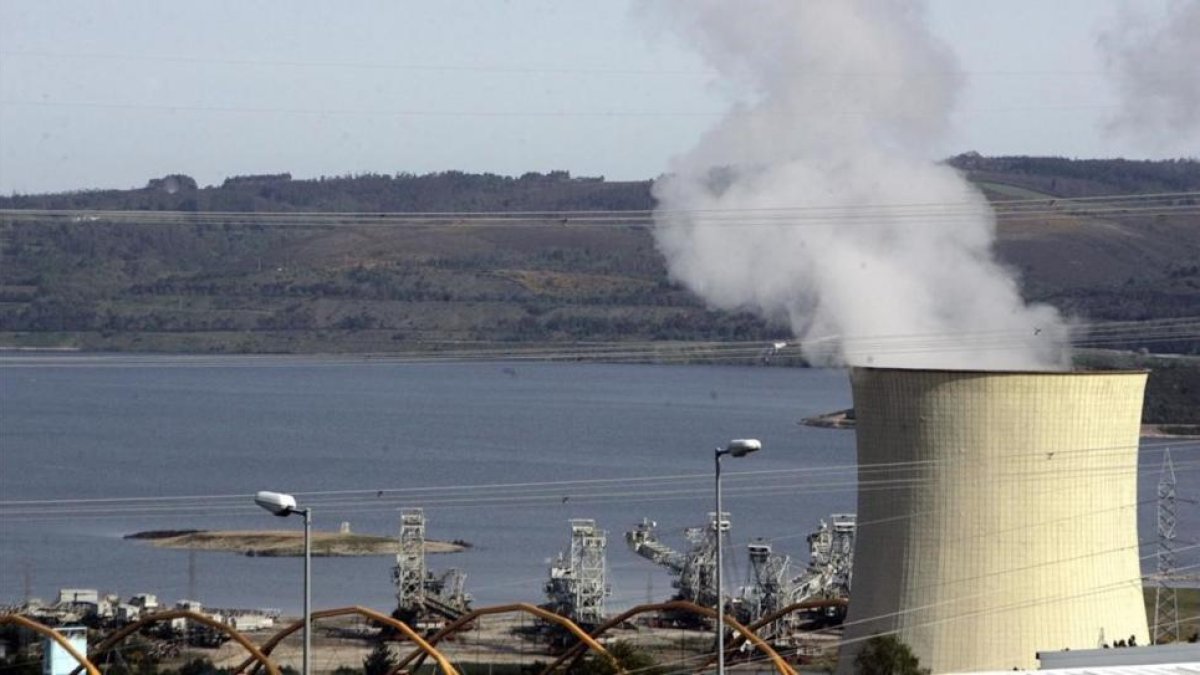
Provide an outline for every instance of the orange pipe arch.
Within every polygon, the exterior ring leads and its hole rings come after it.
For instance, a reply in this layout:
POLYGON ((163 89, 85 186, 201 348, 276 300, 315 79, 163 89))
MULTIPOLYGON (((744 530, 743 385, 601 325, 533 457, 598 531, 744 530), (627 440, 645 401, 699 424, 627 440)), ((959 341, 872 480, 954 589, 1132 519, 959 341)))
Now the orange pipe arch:
MULTIPOLYGON (((717 615, 715 610, 684 600, 674 600, 665 602, 638 605, 606 621, 592 632, 591 637, 595 638, 632 617, 643 613, 679 610, 715 619, 717 615)), ((742 639, 751 641, 754 645, 767 655, 781 675, 797 675, 795 670, 771 647, 755 633, 731 617, 725 616, 725 624, 741 635, 742 639)), ((582 653, 581 648, 577 645, 566 651, 543 671, 542 675, 549 675, 557 668, 570 659, 572 667, 582 653)))
MULTIPOLYGON (((436 644, 445 637, 454 633, 480 616, 516 612, 526 613, 560 625, 577 637, 581 649, 585 647, 604 657, 619 674, 625 672, 617 661, 601 644, 574 622, 560 615, 527 603, 514 603, 475 609, 454 620, 429 639, 430 643, 436 644)), ((417 652, 413 652, 403 659, 390 671, 389 675, 396 675, 408 664, 421 655, 417 652)), ((420 667, 420 659, 415 666, 420 667)))
MULTIPOLYGON (((91 650, 91 654, 101 654, 109 650, 129 636, 147 625, 177 618, 185 618, 208 626, 226 634, 249 652, 250 658, 266 668, 269 675, 280 675, 279 669, 243 634, 232 627, 201 614, 187 610, 167 610, 145 616, 125 626, 111 634, 91 650)), ((72 674, 77 675, 78 667, 72 674)))
MULTIPOLYGON (((445 675, 459 675, 458 672, 444 655, 409 626, 395 618, 361 606, 350 606, 313 612, 310 616, 312 621, 351 614, 356 614, 395 628, 419 646, 417 651, 433 657, 445 675)), ((274 634, 261 648, 263 653, 268 655, 288 636, 304 628, 304 620, 300 619, 274 634)), ((241 671, 251 666, 251 659, 247 659, 237 666, 236 671, 241 671)))
MULTIPOLYGON (((847 606, 849 601, 845 598, 827 598, 816 600, 808 600, 791 604, 764 616, 747 626, 748 630, 752 631, 756 634, 759 629, 793 612, 809 609, 820 609, 828 607, 847 606)), ((740 635, 727 645, 726 650, 731 651, 737 648, 747 640, 744 635, 740 635)), ((705 668, 715 660, 715 655, 707 660, 700 668, 705 668)))
POLYGON ((0 615, 0 625, 9 624, 20 626, 38 633, 53 640, 77 661, 80 667, 86 669, 89 675, 100 675, 99 669, 83 654, 76 650, 64 636, 57 631, 41 623, 20 615, 4 613, 0 615))

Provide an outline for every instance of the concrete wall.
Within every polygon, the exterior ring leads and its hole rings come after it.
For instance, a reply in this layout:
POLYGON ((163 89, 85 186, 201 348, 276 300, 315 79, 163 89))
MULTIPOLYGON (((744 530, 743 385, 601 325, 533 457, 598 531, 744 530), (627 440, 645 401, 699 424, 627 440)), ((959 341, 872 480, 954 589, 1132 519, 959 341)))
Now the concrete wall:
POLYGON ((1149 639, 1141 588, 1136 519, 1136 474, 1139 428, 1145 373, 1011 373, 856 368, 851 375, 857 419, 859 477, 858 524, 852 594, 839 672, 850 673, 860 640, 875 634, 895 631, 934 672, 1037 668, 1036 652, 1090 647, 1133 635, 1144 645, 1149 639))

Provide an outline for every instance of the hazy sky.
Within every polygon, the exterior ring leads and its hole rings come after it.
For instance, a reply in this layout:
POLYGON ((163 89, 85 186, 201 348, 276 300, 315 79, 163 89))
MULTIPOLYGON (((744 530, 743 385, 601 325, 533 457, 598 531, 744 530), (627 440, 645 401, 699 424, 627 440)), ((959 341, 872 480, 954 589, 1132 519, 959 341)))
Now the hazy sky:
MULTIPOLYGON (((0 5, 0 193, 143 186, 149 178, 175 172, 192 175, 204 186, 234 174, 290 171, 296 178, 366 172, 488 171, 509 174, 557 169, 618 179, 652 178, 666 169, 669 158, 690 148, 735 100, 752 94, 715 77, 688 47, 658 28, 631 2, 612 0, 383 0, 376 2, 213 2, 4 0, 0 5)), ((1109 130, 1117 99, 1096 41, 1103 30, 1121 25, 1120 10, 1161 15, 1172 0, 1004 0, 930 0, 929 23, 955 53, 966 78, 946 147, 929 149, 932 157, 974 149, 985 154, 1028 154, 1082 157, 1175 157, 1200 155, 1196 136, 1128 137, 1109 130)), ((1195 79, 1198 66, 1190 63, 1175 74, 1195 79)), ((842 77, 890 77, 890 73, 853 73, 842 77)))

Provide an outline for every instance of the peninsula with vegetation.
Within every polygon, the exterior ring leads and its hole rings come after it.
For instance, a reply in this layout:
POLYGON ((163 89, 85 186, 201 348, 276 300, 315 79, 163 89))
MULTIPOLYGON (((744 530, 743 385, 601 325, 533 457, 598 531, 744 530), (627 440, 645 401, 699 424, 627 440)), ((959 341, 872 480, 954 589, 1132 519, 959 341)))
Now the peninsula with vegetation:
MULTIPOLYGON (((141 531, 125 536, 125 539, 146 541, 155 547, 192 550, 234 552, 249 556, 279 557, 303 555, 303 533, 295 531, 219 531, 197 530, 141 531)), ((399 544, 396 538, 347 532, 326 532, 314 531, 311 538, 311 552, 313 556, 364 556, 393 555, 399 552, 399 544)), ((448 542, 425 540, 426 554, 460 552, 470 546, 462 541, 448 542)))

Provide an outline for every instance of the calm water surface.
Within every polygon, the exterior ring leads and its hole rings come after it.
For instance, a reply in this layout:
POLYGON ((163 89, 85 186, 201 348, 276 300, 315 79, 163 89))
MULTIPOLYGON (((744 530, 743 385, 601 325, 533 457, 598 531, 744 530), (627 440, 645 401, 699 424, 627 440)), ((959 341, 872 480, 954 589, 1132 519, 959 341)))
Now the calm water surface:
MULTIPOLYGON (((682 527, 701 524, 711 507, 711 449, 731 437, 759 436, 767 451, 727 466, 727 509, 733 513, 735 538, 784 537, 778 548, 803 553, 803 535, 830 510, 852 510, 855 494, 842 473, 835 488, 798 496, 773 474, 809 467, 853 464, 853 435, 798 426, 800 417, 849 403, 848 386, 841 372, 766 368, 494 363, 417 365, 359 359, 83 356, 5 358, 0 367, 1 500, 6 501, 182 496, 248 495, 243 499, 191 500, 207 510, 171 510, 182 503, 149 501, 113 515, 104 504, 82 504, 67 516, 37 504, 0 522, 0 602, 21 599, 27 580, 35 596, 51 598, 60 587, 99 588, 126 596, 145 590, 170 601, 187 596, 190 578, 205 605, 298 608, 299 560, 255 558, 220 552, 167 551, 120 539, 124 534, 147 529, 299 527, 299 519, 274 520, 247 497, 259 488, 311 494, 318 529, 334 529, 346 520, 356 532, 395 535, 400 506, 425 507, 430 538, 469 540, 475 546, 466 553, 430 557, 431 568, 461 567, 478 603, 540 599, 547 560, 569 544, 568 518, 593 518, 608 531, 614 604, 631 604, 670 593, 667 578, 625 549, 623 531, 649 516, 680 546, 682 527)), ((361 604, 387 609, 393 604, 389 557, 317 559, 314 563, 314 606, 361 604)))
MULTIPOLYGON (((726 507, 733 515, 732 583, 746 575, 742 544, 754 537, 771 538, 777 549, 805 561, 804 535, 832 511, 854 511, 853 473, 853 433, 800 427, 802 417, 851 405, 845 372, 757 367, 486 363, 417 365, 362 358, 62 356, 0 356, 0 502, 47 500, 0 519, 0 604, 22 599, 27 583, 34 596, 52 599, 61 587, 96 588, 123 596, 148 591, 169 602, 193 594, 208 606, 299 608, 300 560, 157 549, 120 538, 126 533, 151 529, 256 529, 300 527, 299 518, 276 520, 253 505, 249 495, 262 488, 297 493, 314 508, 317 529, 335 529, 345 521, 357 532, 395 536, 400 507, 425 507, 429 538, 467 540, 475 546, 465 553, 429 557, 430 568, 462 568, 477 604, 541 600, 547 560, 569 545, 568 518, 594 518, 608 533, 613 607, 669 596, 669 578, 627 550, 622 533, 645 516, 658 521, 665 540, 682 547, 682 527, 701 524, 712 509, 712 448, 731 437, 761 437, 765 452, 726 464, 726 507), (195 499, 111 504, 63 500, 177 497, 195 499)), ((364 604, 386 610, 394 606, 390 556, 314 559, 314 607, 364 604)), ((1143 492, 1152 496, 1160 455, 1148 451, 1143 458, 1143 492)), ((1143 507, 1143 540, 1148 540, 1152 512, 1143 507)), ((1200 531, 1192 513, 1181 529, 1200 531)), ((1196 474, 1181 473, 1181 487, 1196 474)))

